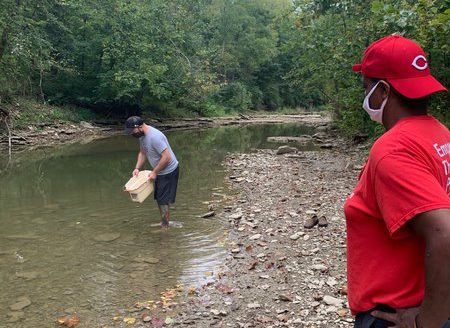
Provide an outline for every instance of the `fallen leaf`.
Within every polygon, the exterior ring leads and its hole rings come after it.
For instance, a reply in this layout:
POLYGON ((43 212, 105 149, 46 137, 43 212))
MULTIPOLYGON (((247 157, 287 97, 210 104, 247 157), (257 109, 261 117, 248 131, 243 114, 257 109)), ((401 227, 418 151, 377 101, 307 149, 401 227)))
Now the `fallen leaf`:
POLYGON ((162 319, 155 317, 153 319, 152 317, 151 323, 153 328, 162 328, 164 325, 164 321, 162 319))
POLYGON ((196 294, 197 292, 195 287, 191 286, 192 287, 189 287, 188 291, 188 295, 191 296, 197 295, 196 294))
POLYGON ((126 317, 122 320, 127 324, 130 324, 131 325, 135 323, 136 321, 136 319, 132 317, 126 317))
POLYGON ((216 288, 220 291, 225 294, 230 294, 234 292, 233 288, 231 288, 225 285, 221 284, 218 284, 216 288))
POLYGON ((255 269, 256 265, 257 267, 258 261, 254 261, 249 267, 248 270, 252 270, 255 269))
POLYGON ((348 311, 345 309, 339 309, 337 312, 337 313, 339 316, 340 317, 344 317, 348 315, 348 311))
POLYGON ((73 315, 69 318, 67 326, 70 327, 72 327, 79 323, 80 320, 79 319, 76 315, 73 315))
MULTIPOLYGON (((144 323, 146 321, 144 319, 149 317, 149 314, 146 312, 143 312, 140 316, 142 321, 143 319, 144 323)), ((148 321, 150 321, 149 319, 148 321)))
POLYGON ((265 266, 267 270, 273 269, 274 265, 274 263, 272 262, 268 263, 267 262, 265 266))
POLYGON ((57 321, 60 325, 63 325, 69 327, 73 327, 78 324, 80 320, 79 319, 76 315, 70 315, 72 316, 67 316, 58 318, 57 321))
POLYGON ((245 250, 247 251, 245 252, 251 253, 253 250, 253 246, 252 245, 248 245, 249 246, 246 246, 245 250))

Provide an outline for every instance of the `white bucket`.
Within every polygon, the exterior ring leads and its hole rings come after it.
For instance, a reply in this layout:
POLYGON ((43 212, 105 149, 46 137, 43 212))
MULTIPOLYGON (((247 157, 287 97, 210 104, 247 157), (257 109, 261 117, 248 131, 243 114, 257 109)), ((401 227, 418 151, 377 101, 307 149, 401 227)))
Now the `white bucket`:
POLYGON ((141 203, 153 192, 154 188, 153 182, 148 179, 149 174, 150 176, 151 171, 147 170, 142 170, 144 171, 140 171, 138 175, 131 178, 129 180, 124 186, 124 190, 129 193, 132 201, 141 203))

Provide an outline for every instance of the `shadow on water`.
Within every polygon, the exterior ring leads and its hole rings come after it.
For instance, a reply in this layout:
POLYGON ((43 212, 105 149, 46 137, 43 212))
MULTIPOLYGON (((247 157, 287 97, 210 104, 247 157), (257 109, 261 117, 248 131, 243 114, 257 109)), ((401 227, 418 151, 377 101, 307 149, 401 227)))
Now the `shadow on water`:
POLYGON ((85 144, 77 144, 58 149, 38 151, 29 154, 0 178, 0 322, 6 322, 10 318, 10 306, 18 302, 19 297, 27 297, 32 303, 22 310, 14 312, 23 327, 47 326, 65 312, 76 312, 83 320, 79 327, 103 324, 110 321, 117 309, 127 308, 137 301, 158 299, 160 292, 179 283, 187 285, 199 285, 207 279, 205 273, 214 270, 223 260, 225 252, 221 245, 225 237, 223 224, 217 219, 200 219, 199 215, 207 211, 207 201, 218 200, 227 192, 223 183, 226 174, 221 164, 227 152, 247 152, 255 148, 278 147, 266 141, 267 136, 312 134, 313 128, 288 124, 219 128, 203 130, 173 131, 166 133, 180 163, 180 179, 177 200, 172 212, 172 219, 183 224, 183 228, 174 228, 165 232, 151 225, 159 224, 159 214, 156 205, 150 198, 141 204, 131 202, 129 196, 121 190, 134 168, 138 148, 136 140, 126 136, 116 136, 85 144))

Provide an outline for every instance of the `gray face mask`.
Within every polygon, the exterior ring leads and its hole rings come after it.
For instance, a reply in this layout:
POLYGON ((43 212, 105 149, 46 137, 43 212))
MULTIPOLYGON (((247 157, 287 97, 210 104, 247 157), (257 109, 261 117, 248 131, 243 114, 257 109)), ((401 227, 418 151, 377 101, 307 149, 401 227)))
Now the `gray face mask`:
POLYGON ((136 138, 139 138, 145 135, 144 132, 140 131, 136 132, 133 132, 131 135, 136 138))

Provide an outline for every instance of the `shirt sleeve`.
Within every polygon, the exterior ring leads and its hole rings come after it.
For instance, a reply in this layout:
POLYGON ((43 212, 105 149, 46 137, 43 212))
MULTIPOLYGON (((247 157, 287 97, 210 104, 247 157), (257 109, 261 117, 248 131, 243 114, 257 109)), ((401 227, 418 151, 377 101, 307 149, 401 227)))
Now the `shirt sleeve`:
POLYGON ((163 134, 159 135, 153 140, 152 145, 156 151, 160 154, 167 148, 168 148, 166 140, 163 134))
POLYGON ((391 236, 409 220, 418 214, 436 209, 445 208, 450 208, 450 200, 444 189, 441 185, 437 177, 434 176, 431 168, 410 154, 405 153, 389 154, 381 159, 377 165, 373 179, 375 195, 379 209, 391 236))

